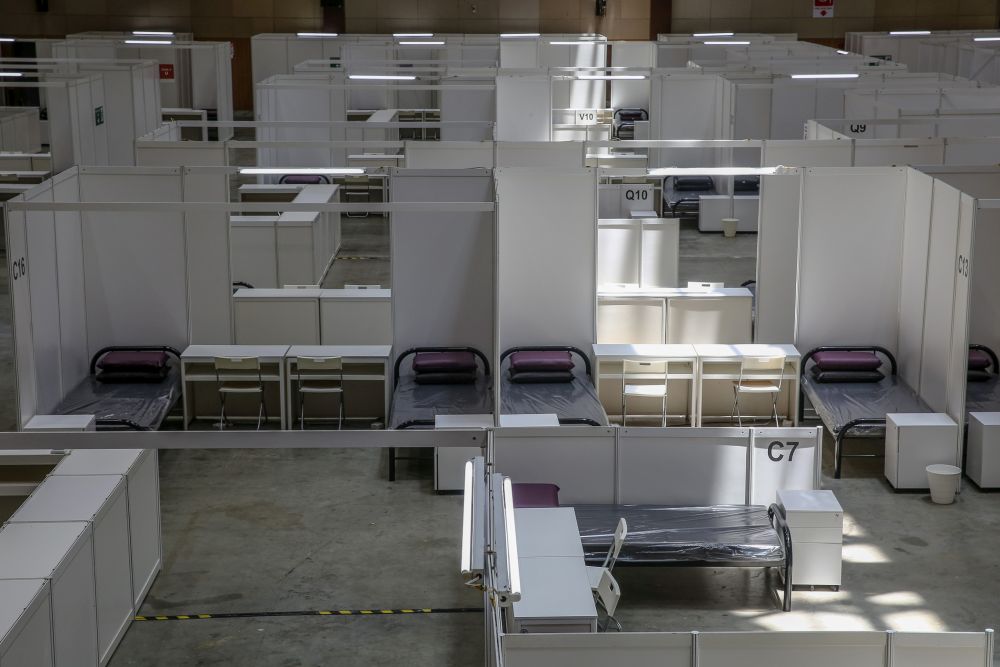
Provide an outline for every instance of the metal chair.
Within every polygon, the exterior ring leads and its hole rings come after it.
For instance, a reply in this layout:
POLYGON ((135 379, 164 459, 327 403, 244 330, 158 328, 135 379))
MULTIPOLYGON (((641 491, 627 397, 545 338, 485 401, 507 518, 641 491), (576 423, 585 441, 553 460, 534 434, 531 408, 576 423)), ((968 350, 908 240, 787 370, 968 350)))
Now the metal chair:
POLYGON ((740 396, 744 394, 773 394, 772 411, 776 426, 781 426, 776 406, 782 388, 784 367, 786 358, 781 356, 748 357, 744 358, 741 364, 739 379, 733 383, 734 397, 734 403, 731 420, 735 417, 741 427, 742 422, 739 404, 740 396))
POLYGON ((345 407, 343 365, 342 357, 313 357, 299 356, 296 360, 296 383, 299 395, 300 430, 305 430, 305 398, 307 394, 335 394, 339 396, 338 405, 339 409, 338 422, 338 430, 342 429, 345 407))
POLYGON ((217 426, 222 431, 226 426, 226 399, 229 394, 246 395, 257 394, 259 398, 259 409, 257 425, 259 431, 263 422, 267 422, 267 414, 264 396, 264 390, 260 360, 255 357, 246 358, 242 357, 215 357, 214 366, 220 399, 220 420, 217 426))
POLYGON ((661 398, 661 426, 665 427, 667 423, 667 409, 668 387, 667 373, 668 361, 644 361, 624 360, 622 378, 622 427, 627 426, 627 398, 632 397, 661 398), (627 384, 626 377, 633 373, 654 373, 663 375, 663 384, 627 384))
POLYGON ((604 561, 601 566, 587 566, 588 579, 591 586, 592 591, 596 593, 604 571, 610 573, 614 566, 628 533, 627 521, 622 517, 619 521, 614 532, 612 545, 604 561))
POLYGON ((598 626, 599 631, 606 631, 613 624, 618 632, 622 632, 622 626, 614 616, 615 611, 620 600, 621 594, 620 586, 611 573, 609 569, 603 569, 598 585, 594 590, 595 601, 605 612, 603 627, 599 621, 598 626))

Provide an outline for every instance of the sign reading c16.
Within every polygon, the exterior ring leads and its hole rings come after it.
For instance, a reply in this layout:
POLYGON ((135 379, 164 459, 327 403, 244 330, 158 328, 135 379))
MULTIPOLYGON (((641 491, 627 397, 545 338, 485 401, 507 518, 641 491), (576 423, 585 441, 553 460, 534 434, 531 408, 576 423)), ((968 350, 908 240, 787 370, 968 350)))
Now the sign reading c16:
POLYGON ((787 459, 790 463, 793 459, 794 454, 800 443, 797 441, 790 441, 786 443, 779 441, 772 441, 767 448, 767 454, 769 459, 774 462, 779 462, 785 459, 787 454, 787 459))
POLYGON ((26 275, 26 261, 24 257, 14 259, 11 266, 12 277, 15 281, 26 275))

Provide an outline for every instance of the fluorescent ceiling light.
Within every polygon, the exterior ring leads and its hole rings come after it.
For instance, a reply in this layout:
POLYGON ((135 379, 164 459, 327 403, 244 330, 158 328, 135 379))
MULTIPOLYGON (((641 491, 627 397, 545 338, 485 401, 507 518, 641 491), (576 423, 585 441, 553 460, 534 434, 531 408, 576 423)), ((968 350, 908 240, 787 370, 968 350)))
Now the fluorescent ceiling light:
POLYGON ((356 80, 415 80, 417 76, 409 75, 379 75, 357 74, 349 75, 349 79, 356 80))
POLYGON ((337 33, 311 32, 299 32, 295 34, 299 37, 308 38, 334 38, 340 35, 337 33))
POLYGON ((571 45, 592 44, 600 43, 595 40, 579 40, 577 41, 550 41, 549 44, 552 45, 571 45))
POLYGON ((692 37, 730 37, 734 36, 734 32, 708 32, 704 33, 693 33, 692 37))
POLYGON ((930 35, 932 31, 928 30, 912 30, 908 31, 890 31, 888 35, 895 36, 922 35, 930 35))
POLYGON ((513 504, 512 484, 509 477, 504 477, 502 487, 502 500, 507 558, 509 586, 510 586, 509 597, 510 601, 519 601, 521 596, 521 586, 519 568, 519 558, 517 546, 514 509, 513 504))
POLYGON ((169 45, 173 43, 171 40, 144 40, 126 39, 125 42, 126 44, 147 45, 169 45))
POLYGON ((167 36, 172 37, 175 33, 171 31, 132 31, 132 34, 138 36, 167 36))
POLYGON ((1000 41, 1000 36, 996 37, 978 37, 974 38, 974 41, 979 42, 989 42, 1000 41))
POLYGON ((443 45, 446 43, 443 41, 401 41, 397 44, 402 45, 443 45))
POLYGON ((645 75, 622 75, 590 74, 583 74, 575 76, 577 80, 643 80, 647 78, 645 75))
POLYGON ((393 33, 393 37, 400 38, 413 38, 432 37, 435 35, 432 33, 393 33))
POLYGON ((22 77, 24 73, 20 72, 14 72, 0 71, 0 77, 22 77))
POLYGON ((755 175, 771 175, 789 173, 787 168, 782 166, 772 167, 755 168, 747 167, 695 167, 691 168, 671 167, 651 169, 646 173, 650 176, 673 176, 696 175, 738 176, 755 175))
POLYGON ((0 42, 14 42, 16 38, 10 37, 0 37, 0 42))
POLYGON ((838 54, 845 55, 849 55, 849 51, 845 50, 838 50, 836 51, 838 54))
POLYGON ((859 73, 832 73, 824 74, 820 74, 795 74, 791 75, 791 78, 796 79, 854 79, 859 78, 859 73))
POLYGON ((703 44, 708 45, 749 45, 752 43, 749 41, 714 41, 710 40, 708 41, 704 41, 703 44))
POLYGON ((540 37, 540 33, 501 33, 499 37, 507 39, 516 38, 536 38, 540 37))
POLYGON ((461 564, 461 573, 468 574, 472 572, 473 515, 473 503, 474 467, 473 460, 468 460, 465 465, 464 476, 463 517, 461 564))
POLYGON ((364 168, 293 168, 241 168, 238 173, 248 175, 283 175, 287 174, 306 175, 320 174, 323 175, 345 175, 364 174, 364 168))

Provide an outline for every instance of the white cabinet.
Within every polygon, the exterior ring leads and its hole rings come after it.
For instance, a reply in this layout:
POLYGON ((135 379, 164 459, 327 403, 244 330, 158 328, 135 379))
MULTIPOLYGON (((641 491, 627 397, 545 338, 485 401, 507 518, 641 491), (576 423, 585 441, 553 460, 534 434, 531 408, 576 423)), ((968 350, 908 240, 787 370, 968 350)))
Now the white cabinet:
POLYGON ((98 665, 98 651, 93 540, 90 525, 85 522, 67 522, 63 523, 29 523, 7 524, 0 531, 0 579, 46 579, 49 583, 54 661, 55 667, 84 667, 98 665))
POLYGON ((68 432, 96 431, 96 421, 94 415, 34 415, 27 423, 22 430, 27 431, 68 432))
POLYGON ((885 477, 895 489, 928 489, 926 466, 933 464, 944 464, 955 465, 958 457, 959 427, 948 415, 937 413, 898 413, 887 415, 885 446, 885 477))
POLYGON ((51 607, 49 585, 45 579, 22 579, 18 580, 0 580, 0 667, 53 667, 54 661, 52 640, 51 607))
POLYGON ((124 634, 134 613, 128 522, 128 504, 125 479, 121 475, 63 476, 49 475, 10 519, 8 524, 51 522, 85 522, 93 536, 93 573, 96 583, 97 634, 100 664, 106 663, 124 634))
POLYGON ((125 475, 128 504, 129 532, 134 606, 137 611, 161 567, 161 531, 159 499, 157 450, 75 450, 65 457, 55 469, 53 475, 125 475))
POLYGON ((805 491, 799 490, 778 490, 777 495, 777 504, 784 509, 792 539, 793 566, 792 585, 797 586, 826 586, 837 587, 841 586, 842 559, 843 511, 832 491, 820 490, 805 491))
POLYGON ((1000 488, 1000 412, 971 412, 969 418, 966 473, 980 488, 1000 488))

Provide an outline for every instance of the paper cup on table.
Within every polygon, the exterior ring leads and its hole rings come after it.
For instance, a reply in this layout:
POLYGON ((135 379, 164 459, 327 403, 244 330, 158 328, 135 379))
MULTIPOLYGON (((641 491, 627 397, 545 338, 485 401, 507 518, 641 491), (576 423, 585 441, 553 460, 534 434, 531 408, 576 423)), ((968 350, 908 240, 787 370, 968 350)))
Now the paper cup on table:
POLYGON ((937 504, 950 504, 954 502, 954 497, 958 490, 961 472, 958 467, 944 464, 931 464, 926 469, 932 501, 937 504))
POLYGON ((724 236, 730 238, 735 237, 739 220, 735 218, 724 218, 721 220, 724 236))

